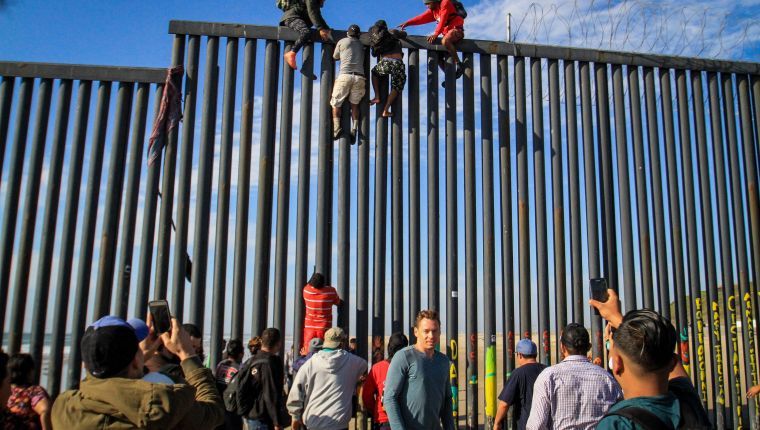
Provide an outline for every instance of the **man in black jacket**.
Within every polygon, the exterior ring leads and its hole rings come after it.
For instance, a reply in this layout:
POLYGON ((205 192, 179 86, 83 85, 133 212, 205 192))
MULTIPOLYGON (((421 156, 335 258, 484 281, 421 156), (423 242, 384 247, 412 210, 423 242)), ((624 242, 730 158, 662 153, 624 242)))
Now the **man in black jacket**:
POLYGON ((280 25, 286 26, 300 34, 291 49, 284 54, 285 61, 293 70, 297 70, 296 59, 296 55, 303 45, 309 42, 311 35, 311 26, 316 27, 323 42, 327 42, 332 40, 331 30, 322 16, 321 9, 324 6, 325 0, 288 0, 283 7, 284 12, 280 20, 280 25))
POLYGON ((251 376, 257 378, 259 382, 256 387, 258 392, 252 394, 255 399, 253 406, 247 417, 249 430, 280 430, 290 424, 290 418, 285 408, 284 385, 284 372, 282 359, 277 355, 282 346, 281 332, 275 328, 266 328, 261 336, 262 346, 255 358, 257 362, 264 361, 259 364, 254 363, 251 369, 251 376), (263 357, 268 360, 263 361, 263 357))

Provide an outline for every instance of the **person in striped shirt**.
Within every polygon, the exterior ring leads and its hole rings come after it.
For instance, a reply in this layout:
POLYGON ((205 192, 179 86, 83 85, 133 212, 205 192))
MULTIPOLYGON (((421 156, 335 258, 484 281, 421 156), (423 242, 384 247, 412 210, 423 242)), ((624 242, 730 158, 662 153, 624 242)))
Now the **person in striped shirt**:
POLYGON ((325 332, 332 327, 332 307, 341 304, 341 300, 333 286, 326 285, 325 277, 321 273, 315 272, 303 290, 303 296, 305 304, 305 315, 303 335, 303 345, 305 349, 308 349, 310 341, 314 338, 324 339, 325 332))

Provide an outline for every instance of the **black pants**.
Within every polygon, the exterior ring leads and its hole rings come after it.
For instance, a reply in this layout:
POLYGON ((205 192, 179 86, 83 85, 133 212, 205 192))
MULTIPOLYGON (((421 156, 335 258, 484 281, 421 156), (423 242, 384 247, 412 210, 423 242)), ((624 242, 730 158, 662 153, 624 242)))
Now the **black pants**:
POLYGON ((289 28, 299 33, 299 37, 295 42, 291 49, 292 51, 297 53, 305 44, 310 42, 311 34, 311 29, 306 23, 303 19, 296 17, 285 21, 285 25, 289 28))

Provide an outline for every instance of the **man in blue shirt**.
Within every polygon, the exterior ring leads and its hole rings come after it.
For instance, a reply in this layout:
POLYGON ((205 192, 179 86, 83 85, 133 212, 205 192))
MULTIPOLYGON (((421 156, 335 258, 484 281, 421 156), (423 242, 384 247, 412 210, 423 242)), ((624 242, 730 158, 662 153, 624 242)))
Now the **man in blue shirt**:
POLYGON ((414 331, 417 343, 398 351, 393 357, 387 375, 383 397, 384 406, 392 429, 417 430, 454 429, 451 386, 449 380, 449 358, 434 349, 440 340, 440 320, 436 311, 424 310, 417 315, 414 331))
POLYGON ((517 430, 525 430, 532 402, 534 384, 538 376, 547 366, 537 362, 537 345, 529 339, 522 339, 516 345, 516 360, 519 367, 511 375, 499 396, 498 409, 494 423, 493 430, 507 429, 507 414, 510 407, 514 407, 513 419, 517 421, 517 430))
POLYGON ((614 290, 610 289, 608 302, 591 301, 592 306, 596 307, 604 319, 608 320, 612 335, 609 354, 610 367, 615 378, 623 389, 624 399, 613 406, 597 425, 598 430, 619 429, 674 429, 678 428, 705 429, 713 428, 697 394, 674 351, 677 341, 677 333, 669 320, 650 310, 636 310, 628 312, 625 317, 621 314, 618 297, 614 290))

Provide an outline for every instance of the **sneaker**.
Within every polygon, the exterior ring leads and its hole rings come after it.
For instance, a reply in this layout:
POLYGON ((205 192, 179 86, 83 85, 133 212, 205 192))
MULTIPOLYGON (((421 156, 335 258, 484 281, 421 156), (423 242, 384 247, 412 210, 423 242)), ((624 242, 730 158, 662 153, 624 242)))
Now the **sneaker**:
POLYGON ((461 78, 464 72, 464 68, 461 62, 458 62, 456 66, 456 79, 457 79, 461 78))
POLYGON ((334 120, 333 125, 333 140, 338 140, 342 134, 343 133, 343 129, 342 128, 339 120, 337 121, 334 120))

